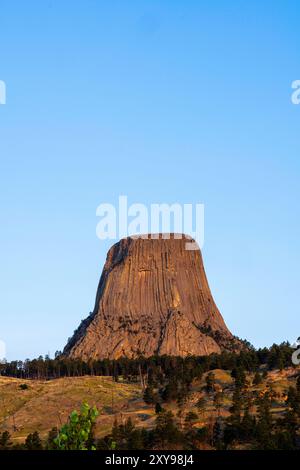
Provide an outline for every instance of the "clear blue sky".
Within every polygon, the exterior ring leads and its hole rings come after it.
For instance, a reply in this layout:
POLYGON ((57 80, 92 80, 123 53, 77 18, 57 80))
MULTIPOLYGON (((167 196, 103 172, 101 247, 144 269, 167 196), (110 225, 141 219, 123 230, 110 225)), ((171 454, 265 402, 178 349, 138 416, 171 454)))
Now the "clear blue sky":
POLYGON ((0 243, 0 338, 6 342, 8 359, 32 357, 62 349, 68 337, 93 307, 98 281, 109 244, 96 238, 96 207, 102 202, 116 202, 119 194, 127 194, 130 202, 205 203, 205 244, 203 252, 207 274, 214 297, 230 329, 259 347, 299 337, 300 233, 299 201, 300 191, 300 107, 291 103, 291 82, 300 78, 299 1, 182 1, 176 0, 132 1, 32 1, 1 1, 0 14, 0 78, 7 84, 7 104, 0 107, 0 202, 1 220, 0 243))

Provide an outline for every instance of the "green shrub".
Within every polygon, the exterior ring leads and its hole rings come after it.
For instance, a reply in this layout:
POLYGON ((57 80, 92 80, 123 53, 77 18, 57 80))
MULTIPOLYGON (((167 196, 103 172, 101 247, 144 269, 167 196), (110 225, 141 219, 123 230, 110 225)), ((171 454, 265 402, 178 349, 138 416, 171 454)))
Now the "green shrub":
POLYGON ((80 412, 74 411, 70 414, 68 423, 63 426, 60 430, 57 437, 53 440, 55 445, 58 450, 96 450, 93 441, 93 426, 99 413, 96 407, 91 408, 87 403, 83 403, 80 412))
POLYGON ((19 388, 22 390, 28 390, 29 388, 29 386, 25 383, 21 384, 20 384, 19 388))

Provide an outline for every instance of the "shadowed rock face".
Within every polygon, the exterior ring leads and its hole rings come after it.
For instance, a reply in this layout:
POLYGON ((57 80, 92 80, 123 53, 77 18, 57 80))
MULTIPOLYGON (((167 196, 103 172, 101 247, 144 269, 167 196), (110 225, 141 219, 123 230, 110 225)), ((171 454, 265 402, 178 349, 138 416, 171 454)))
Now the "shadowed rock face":
POLYGON ((178 240, 173 234, 170 239, 163 239, 161 235, 156 239, 132 237, 123 239, 109 250, 98 288, 94 310, 87 319, 83 321, 65 347, 64 354, 72 358, 91 359, 129 357, 135 357, 141 354, 147 357, 156 354, 163 354, 184 356, 189 355, 206 355, 219 352, 224 349, 230 350, 241 349, 241 345, 228 330, 211 294, 205 273, 200 250, 186 250, 187 244, 191 239, 185 236, 178 240))

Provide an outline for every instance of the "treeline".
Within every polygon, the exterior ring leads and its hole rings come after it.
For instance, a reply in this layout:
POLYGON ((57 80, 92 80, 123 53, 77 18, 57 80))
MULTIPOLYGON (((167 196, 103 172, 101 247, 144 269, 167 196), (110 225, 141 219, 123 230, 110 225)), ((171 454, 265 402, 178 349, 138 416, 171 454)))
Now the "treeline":
POLYGON ((293 350, 289 343, 281 343, 283 344, 256 350, 251 347, 247 350, 242 351, 238 354, 227 352, 198 357, 192 356, 185 357, 155 356, 148 358, 140 357, 135 359, 123 358, 116 360, 93 360, 85 361, 64 357, 58 351, 53 359, 47 356, 31 360, 5 362, 0 364, 0 375, 18 378, 31 379, 41 379, 46 380, 64 377, 75 377, 87 375, 106 376, 113 376, 116 381, 122 376, 123 380, 132 381, 141 381, 143 385, 159 380, 162 374, 166 377, 183 376, 190 381, 208 371, 217 368, 229 370, 240 367, 246 371, 252 372, 259 366, 264 365, 269 369, 281 369, 292 366, 291 358, 293 350))

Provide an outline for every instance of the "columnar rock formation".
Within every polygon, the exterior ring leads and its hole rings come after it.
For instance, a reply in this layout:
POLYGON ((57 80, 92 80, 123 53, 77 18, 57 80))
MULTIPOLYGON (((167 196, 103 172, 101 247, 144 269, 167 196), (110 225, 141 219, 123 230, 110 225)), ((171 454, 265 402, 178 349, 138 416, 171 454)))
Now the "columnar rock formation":
POLYGON ((227 328, 211 294, 206 277, 200 250, 186 250, 186 243, 192 239, 183 235, 180 239, 173 235, 168 240, 159 235, 157 239, 133 237, 122 239, 109 250, 98 288, 94 310, 87 319, 83 321, 65 347, 64 354, 72 358, 91 359, 129 357, 136 357, 141 354, 147 357, 156 354, 181 355, 206 355, 219 352, 224 349, 229 350, 241 349, 241 343, 234 338, 227 328))

